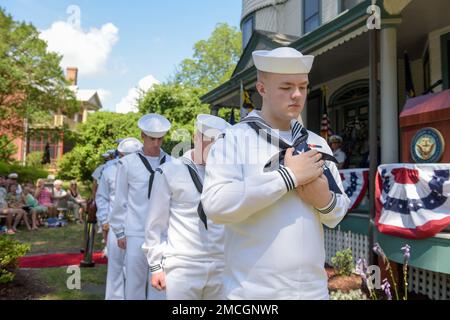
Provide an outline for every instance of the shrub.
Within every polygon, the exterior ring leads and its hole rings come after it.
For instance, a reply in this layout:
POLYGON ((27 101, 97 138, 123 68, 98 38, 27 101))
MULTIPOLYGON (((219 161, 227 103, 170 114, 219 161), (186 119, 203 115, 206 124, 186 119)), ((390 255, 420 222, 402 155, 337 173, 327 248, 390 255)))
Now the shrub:
POLYGON ((7 283, 13 281, 15 275, 15 271, 18 265, 19 258, 25 255, 30 249, 30 245, 21 243, 17 241, 13 240, 6 236, 0 236, 0 283, 7 283))
POLYGON ((19 182, 22 183, 31 181, 33 182, 40 178, 45 178, 48 176, 48 172, 44 170, 32 167, 22 166, 18 164, 8 164, 0 161, 0 175, 6 176, 13 172, 17 173, 19 176, 19 182))
POLYGON ((44 166, 42 163, 44 153, 39 151, 35 152, 33 152, 28 154, 26 158, 26 165, 33 168, 40 169, 44 168, 44 166))
POLYGON ((333 266, 336 270, 336 273, 339 275, 351 276, 353 269, 353 260, 351 247, 341 251, 338 251, 334 257, 332 257, 331 261, 333 266))

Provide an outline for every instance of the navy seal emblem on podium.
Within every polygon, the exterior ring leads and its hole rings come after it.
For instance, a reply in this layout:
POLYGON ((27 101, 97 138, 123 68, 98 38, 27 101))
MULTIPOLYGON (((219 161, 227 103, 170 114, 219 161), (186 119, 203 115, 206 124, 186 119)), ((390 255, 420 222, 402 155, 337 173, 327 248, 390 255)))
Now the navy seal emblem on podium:
POLYGON ((445 146, 445 142, 441 133, 437 129, 429 127, 427 127, 419 130, 414 136, 411 142, 410 148, 411 156, 414 162, 419 163, 437 163, 441 158, 443 154, 445 146))

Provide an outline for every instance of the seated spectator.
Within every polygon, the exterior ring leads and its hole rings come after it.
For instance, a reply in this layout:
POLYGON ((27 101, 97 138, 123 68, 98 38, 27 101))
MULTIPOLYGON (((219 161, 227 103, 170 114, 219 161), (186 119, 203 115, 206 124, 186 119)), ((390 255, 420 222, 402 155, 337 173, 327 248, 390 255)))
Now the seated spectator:
POLYGON ((345 153, 341 150, 341 146, 343 141, 342 137, 341 137, 337 135, 332 135, 329 139, 330 146, 333 152, 333 156, 335 157, 338 162, 338 166, 337 164, 338 169, 344 169, 344 167, 345 161, 347 157, 345 153))
POLYGON ((53 194, 53 189, 55 180, 55 176, 53 175, 48 175, 47 178, 45 185, 50 188, 53 194))
POLYGON ((4 176, 0 176, 0 188, 3 188, 6 192, 7 186, 6 180, 4 176))
POLYGON ((15 234, 14 230, 12 228, 12 224, 13 214, 9 209, 6 201, 7 191, 5 187, 6 185, 6 179, 3 178, 5 177, 0 176, 0 214, 1 216, 6 218, 6 225, 7 229, 6 233, 9 234, 15 234))
POLYGON ((22 186, 18 183, 18 174, 16 173, 12 173, 8 175, 8 185, 14 184, 18 187, 16 189, 17 195, 21 195, 23 190, 22 186))
POLYGON ((73 211, 76 222, 80 223, 84 223, 83 219, 83 215, 85 210, 86 202, 86 200, 82 198, 78 190, 77 183, 74 179, 70 183, 69 189, 68 191, 69 195, 68 202, 68 208, 73 211))
POLYGON ((55 180, 54 182, 54 186, 52 198, 57 209, 67 209, 68 207, 67 201, 69 197, 69 195, 62 187, 63 182, 60 180, 55 180))
POLYGON ((43 179, 38 179, 36 184, 36 188, 34 196, 40 206, 46 207, 48 211, 47 211, 49 216, 51 217, 55 217, 57 215, 57 211, 55 205, 53 204, 52 197, 52 190, 48 188, 50 187, 45 186, 45 180, 43 179))
POLYGON ((32 230, 36 230, 38 229, 39 221, 40 221, 39 216, 48 212, 48 208, 44 206, 39 205, 38 201, 34 198, 33 193, 33 187, 28 185, 24 187, 22 198, 23 197, 24 202, 29 208, 30 213, 32 217, 32 230))
POLYGON ((22 200, 22 196, 17 196, 17 186, 14 184, 10 184, 8 192, 5 198, 8 208, 7 210, 16 216, 12 230, 17 233, 17 226, 22 219, 24 221, 26 226, 29 231, 33 230, 32 229, 29 223, 27 215, 25 209, 24 211, 25 204, 22 200))

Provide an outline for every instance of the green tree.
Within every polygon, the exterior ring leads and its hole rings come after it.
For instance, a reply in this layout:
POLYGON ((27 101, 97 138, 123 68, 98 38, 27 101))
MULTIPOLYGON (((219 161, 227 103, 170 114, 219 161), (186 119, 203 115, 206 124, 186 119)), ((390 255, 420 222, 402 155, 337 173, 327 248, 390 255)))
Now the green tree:
POLYGON ((48 112, 60 110, 69 115, 78 110, 79 106, 72 91, 68 87, 62 70, 60 66, 61 56, 47 51, 47 43, 39 38, 39 33, 33 25, 16 21, 0 7, 0 121, 3 127, 8 127, 8 134, 10 140, 24 132, 22 121, 12 121, 12 119, 27 118, 31 124, 33 120, 40 118, 38 113, 44 111, 48 112))
POLYGON ((88 117, 87 122, 78 126, 77 129, 78 135, 74 138, 76 142, 75 148, 71 151, 65 154, 58 164, 58 177, 65 179, 77 179, 86 181, 91 179, 91 175, 95 168, 102 163, 101 155, 109 149, 114 149, 118 146, 115 141, 120 138, 133 137, 140 139, 140 132, 136 124, 141 115, 135 113, 121 114, 110 112, 96 112, 88 117))
MULTIPOLYGON (((219 109, 218 116, 222 118, 228 122, 230 121, 230 119, 232 111, 233 108, 228 107, 224 107, 219 109)), ((234 115, 235 123, 236 123, 240 121, 240 111, 238 108, 234 108, 234 115)))
POLYGON ((181 141, 190 138, 183 134, 183 130, 192 137, 194 123, 197 115, 203 113, 209 114, 209 110, 208 105, 201 103, 199 96, 199 90, 195 88, 187 87, 177 84, 161 84, 156 85, 141 98, 138 103, 139 112, 143 114, 150 113, 157 113, 163 115, 171 121, 172 126, 164 142, 163 147, 166 152, 171 152, 172 148, 181 141))
POLYGON ((12 162, 13 158, 12 160, 13 155, 17 152, 17 146, 11 142, 11 139, 6 135, 0 135, 0 161, 9 162, 7 163, 12 162))
POLYGON ((174 76, 173 82, 197 88, 201 95, 212 89, 229 80, 240 57, 242 46, 241 34, 235 27, 231 27, 225 23, 219 23, 216 27, 211 36, 206 40, 197 41, 194 46, 194 53, 192 58, 183 59, 174 76))

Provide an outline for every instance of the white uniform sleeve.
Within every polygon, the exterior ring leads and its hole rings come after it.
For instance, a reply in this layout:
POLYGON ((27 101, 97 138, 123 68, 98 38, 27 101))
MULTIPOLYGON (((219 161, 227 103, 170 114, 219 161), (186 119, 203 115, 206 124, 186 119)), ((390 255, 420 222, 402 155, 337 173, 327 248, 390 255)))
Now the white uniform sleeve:
POLYGON ((350 204, 350 200, 346 194, 344 189, 340 175, 335 163, 331 162, 327 162, 327 165, 330 170, 332 174, 334 179, 342 193, 343 194, 339 194, 335 193, 335 198, 333 198, 332 203, 326 208, 321 208, 320 212, 328 212, 326 213, 319 213, 319 217, 321 222, 329 228, 333 228, 337 226, 345 216, 350 204))
POLYGON ((242 161, 239 161, 237 139, 231 134, 227 133, 224 138, 216 141, 212 147, 207 159, 205 179, 201 200, 206 215, 214 222, 220 224, 235 223, 245 220, 255 213, 273 204, 289 191, 295 188, 297 183, 294 175, 290 169, 283 167, 276 171, 266 173, 262 172, 256 175, 244 177, 242 161))
POLYGON ((98 182, 100 178, 101 174, 104 164, 101 165, 95 169, 91 176, 98 182))
POLYGON ((340 149, 340 152, 336 153, 335 157, 338 162, 340 163, 344 163, 346 159, 346 154, 342 151, 340 149))
POLYGON ((125 161, 122 160, 117 163, 117 169, 115 187, 115 200, 114 202, 110 220, 110 226, 116 235, 117 239, 125 238, 125 223, 127 210, 128 192, 128 169, 125 161))
POLYGON ((147 258, 151 273, 157 273, 162 271, 162 264, 161 264, 164 254, 164 250, 167 242, 166 237, 170 212, 171 191, 164 174, 159 173, 159 171, 155 173, 153 185, 153 189, 158 191, 152 193, 149 206, 152 212, 148 212, 145 229, 145 240, 142 248, 147 258))
POLYGON ((111 192, 108 181, 106 171, 100 180, 99 184, 95 198, 97 209, 97 219, 100 221, 101 225, 108 223, 108 212, 110 204, 110 196, 111 192))

